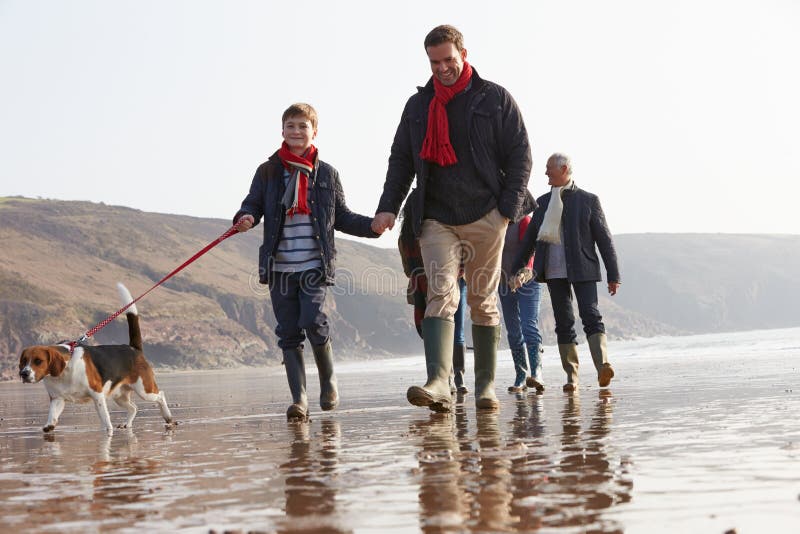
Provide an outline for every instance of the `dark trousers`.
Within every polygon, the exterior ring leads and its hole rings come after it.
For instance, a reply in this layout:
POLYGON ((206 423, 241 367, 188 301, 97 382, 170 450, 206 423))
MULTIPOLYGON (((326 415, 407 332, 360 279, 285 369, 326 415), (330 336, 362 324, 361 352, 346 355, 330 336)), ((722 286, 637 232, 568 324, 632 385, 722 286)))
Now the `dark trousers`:
POLYGON ((278 344, 281 349, 293 349, 301 346, 306 336, 312 345, 318 346, 327 343, 329 336, 329 323, 323 308, 327 292, 324 274, 318 268, 295 273, 274 272, 269 288, 273 310, 277 323, 275 332, 278 337, 278 344))
POLYGON ((573 289, 578 303, 579 314, 583 324, 583 329, 587 337, 597 333, 604 333, 605 329, 598 306, 597 282, 579 282, 571 283, 566 279, 547 279, 547 284, 551 299, 555 319, 557 339, 559 344, 577 344, 577 337, 574 326, 575 322, 572 300, 572 293, 573 289))

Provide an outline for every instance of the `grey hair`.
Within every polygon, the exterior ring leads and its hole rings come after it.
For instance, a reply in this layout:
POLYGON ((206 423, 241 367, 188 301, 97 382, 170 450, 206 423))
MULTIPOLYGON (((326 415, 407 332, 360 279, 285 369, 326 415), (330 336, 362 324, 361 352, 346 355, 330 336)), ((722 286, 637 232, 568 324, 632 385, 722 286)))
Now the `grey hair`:
POLYGON ((570 158, 565 154, 556 152, 552 154, 549 159, 554 160, 556 164, 560 167, 562 166, 566 166, 568 170, 568 175, 571 175, 573 170, 570 158))

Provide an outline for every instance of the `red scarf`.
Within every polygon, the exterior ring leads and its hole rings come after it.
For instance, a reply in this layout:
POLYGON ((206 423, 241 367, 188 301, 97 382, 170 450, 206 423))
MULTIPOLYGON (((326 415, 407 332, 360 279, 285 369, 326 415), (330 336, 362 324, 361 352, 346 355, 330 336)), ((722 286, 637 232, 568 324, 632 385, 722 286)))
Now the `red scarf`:
MULTIPOLYGON (((282 162, 284 168, 292 174, 297 173, 297 178, 294 182, 293 200, 285 213, 291 217, 296 213, 303 214, 310 214, 310 210, 307 203, 308 185, 308 176, 313 171, 314 165, 317 155, 317 150, 315 146, 311 145, 302 156, 297 156, 291 152, 285 140, 277 153, 282 162)), ((290 178, 290 187, 293 182, 290 178)))
POLYGON ((453 165, 458 161, 450 141, 448 117, 447 118, 446 106, 452 99, 456 95, 464 90, 471 80, 473 72, 471 65, 465 61, 459 78, 452 86, 444 86, 434 75, 433 80, 435 93, 434 98, 430 101, 426 135, 420 154, 421 159, 443 166, 453 165))

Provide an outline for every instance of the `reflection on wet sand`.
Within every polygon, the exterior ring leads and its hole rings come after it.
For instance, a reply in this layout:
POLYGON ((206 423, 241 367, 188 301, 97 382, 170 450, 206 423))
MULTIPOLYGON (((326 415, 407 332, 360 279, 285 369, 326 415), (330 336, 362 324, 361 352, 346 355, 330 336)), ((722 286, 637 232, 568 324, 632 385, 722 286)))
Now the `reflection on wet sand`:
POLYGON ((103 519, 107 525, 114 519, 125 521, 120 509, 135 510, 136 519, 144 519, 149 515, 158 513, 147 502, 154 491, 150 484, 151 477, 159 471, 161 461, 154 459, 141 457, 137 450, 137 437, 128 430, 123 443, 116 443, 112 450, 110 437, 102 437, 98 444, 98 460, 92 465, 93 481, 93 490, 89 508, 93 517, 103 519))
POLYGON ((522 444, 527 443, 527 455, 513 459, 511 468, 513 491, 513 499, 510 512, 517 520, 516 527, 525 531, 535 530, 541 528, 546 511, 540 498, 542 484, 546 484, 552 466, 545 439, 545 426, 543 414, 544 406, 541 395, 535 394, 527 397, 523 394, 519 394, 515 403, 515 415, 511 422, 511 435, 522 444))
POLYGON ((443 414, 431 414, 429 420, 412 422, 412 434, 421 435, 420 451, 418 455, 420 467, 420 527, 425 532, 436 532, 469 529, 483 531, 502 531, 510 523, 509 508, 512 496, 510 490, 510 460, 503 448, 498 426, 498 414, 493 412, 476 414, 476 434, 474 438, 468 435, 466 409, 460 404, 455 411, 455 417, 443 414))
POLYGON ((505 530, 513 523, 510 508, 512 499, 510 466, 512 459, 522 453, 520 448, 513 446, 504 449, 498 426, 499 413, 483 411, 476 414, 478 457, 477 465, 469 470, 473 478, 467 487, 476 493, 474 502, 478 505, 471 511, 470 527, 475 530, 495 532, 505 530))
POLYGON ((421 437, 420 448, 418 453, 419 471, 421 478, 419 490, 420 509, 420 528, 425 532, 436 532, 462 526, 465 512, 468 508, 463 486, 462 467, 459 462, 459 444, 454 435, 453 418, 448 414, 435 414, 429 414, 429 420, 415 421, 410 424, 410 435, 421 437))
MULTIPOLYGON (((96 413, 90 408, 68 408, 56 433, 45 435, 40 431, 47 414, 40 389, 0 383, 0 531, 5 532, 220 532, 710 532, 741 531, 797 532, 800 434, 792 414, 800 412, 795 351, 797 334, 774 342, 779 351, 758 353, 759 366, 751 365, 756 349, 737 355, 728 350, 706 359, 687 356, 628 358, 612 395, 586 383, 575 396, 565 395, 556 388, 537 394, 501 395, 499 413, 476 413, 473 396, 459 399, 452 414, 434 414, 408 406, 401 392, 419 376, 419 358, 402 362, 363 362, 338 368, 343 402, 334 413, 313 413, 309 423, 289 424, 285 419, 285 377, 281 369, 166 374, 158 380, 171 394, 171 408, 181 425, 166 433, 157 410, 143 409, 132 432, 117 432, 110 440, 97 431, 96 413), (668 372, 680 357, 693 358, 680 374, 668 372)), ((769 335, 761 332, 753 345, 769 335)))
POLYGON ((617 503, 629 501, 632 484, 616 474, 605 453, 603 442, 609 433, 612 410, 612 393, 607 390, 601 390, 594 404, 594 413, 588 428, 582 431, 580 397, 576 395, 566 395, 562 416, 562 452, 557 471, 551 479, 552 483, 558 485, 564 501, 552 524, 559 526, 583 526, 597 532, 623 532, 622 527, 602 518, 602 512, 617 503))
POLYGON ((92 462, 88 464, 86 473, 77 473, 57 467, 68 461, 73 454, 73 449, 80 451, 87 443, 63 437, 56 433, 43 435, 39 447, 31 452, 53 471, 44 475, 31 464, 29 472, 34 478, 26 482, 24 495, 28 506, 47 511, 47 519, 56 523, 68 523, 79 530, 92 530, 91 525, 103 524, 105 528, 120 528, 128 525, 132 519, 137 522, 159 512, 147 502, 151 495, 149 479, 158 470, 160 461, 144 458, 137 453, 137 439, 130 431, 127 435, 119 433, 111 447, 112 438, 106 436, 98 437, 95 445, 89 445, 92 462))
POLYGON ((610 431, 612 397, 610 392, 602 391, 594 405, 593 415, 587 426, 582 422, 579 395, 565 395, 560 427, 548 436, 543 417, 543 403, 537 394, 517 396, 510 436, 504 438, 500 429, 500 415, 496 412, 479 412, 474 414, 476 433, 470 437, 467 412, 462 405, 457 406, 454 417, 433 413, 428 420, 411 422, 411 434, 421 436, 418 455, 420 478, 420 527, 425 532, 460 530, 487 531, 535 530, 545 527, 580 527, 599 532, 622 532, 621 526, 603 516, 603 511, 618 503, 630 500, 631 483, 618 472, 605 455, 603 443, 610 431))
POLYGON ((338 467, 338 453, 340 446, 341 432, 339 420, 326 419, 321 422, 321 435, 311 437, 311 426, 309 422, 288 422, 293 439, 290 444, 288 461, 280 465, 280 470, 284 474, 285 506, 286 517, 277 532, 313 531, 341 533, 352 530, 340 527, 336 507, 336 498, 337 490, 335 483, 338 467))

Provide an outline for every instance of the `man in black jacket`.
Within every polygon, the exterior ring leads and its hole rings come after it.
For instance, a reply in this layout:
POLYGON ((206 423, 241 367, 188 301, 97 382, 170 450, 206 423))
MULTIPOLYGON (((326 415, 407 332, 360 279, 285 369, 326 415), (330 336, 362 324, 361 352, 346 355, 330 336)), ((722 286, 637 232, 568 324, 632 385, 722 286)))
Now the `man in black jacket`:
POLYGON ((562 365, 567 375, 564 391, 574 392, 578 384, 578 363, 577 340, 572 302, 572 289, 578 302, 579 311, 601 388, 608 385, 615 373, 608 360, 605 329, 598 307, 597 282, 601 281, 601 270, 595 247, 600 251, 607 273, 609 295, 615 295, 620 285, 620 277, 615 249, 598 197, 577 187, 572 179, 572 168, 569 158, 563 154, 555 153, 548 159, 546 174, 552 187, 551 192, 538 199, 539 209, 534 213, 513 266, 514 276, 509 283, 513 291, 532 277, 538 281, 547 283, 551 298, 562 365), (535 250, 535 254, 532 272, 525 267, 535 250))
POLYGON ((423 325, 427 380, 423 387, 412 386, 406 395, 410 403, 437 411, 449 411, 451 398, 447 378, 452 367, 454 314, 459 302, 458 271, 463 262, 473 329, 476 404, 479 408, 496 409, 498 405, 494 390, 497 345, 500 331, 496 292, 504 236, 508 222, 517 220, 521 214, 531 167, 531 153, 526 130, 519 110, 510 94, 501 86, 482 79, 469 64, 461 33, 454 27, 445 25, 434 28, 426 37, 424 45, 434 76, 407 101, 393 142, 386 179, 372 228, 377 234, 393 227, 395 218, 415 176, 418 192, 410 208, 414 233, 418 236, 428 285, 426 310, 423 325))

